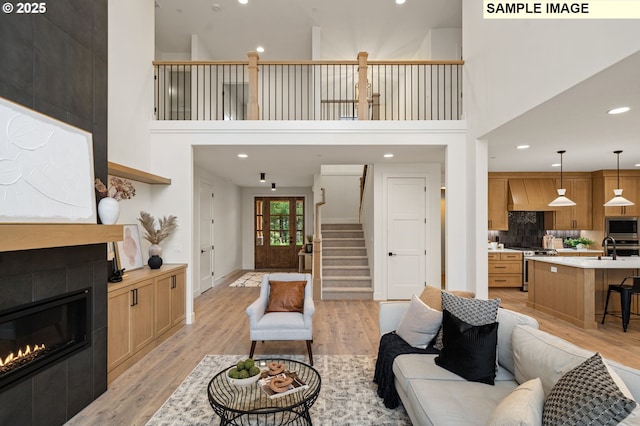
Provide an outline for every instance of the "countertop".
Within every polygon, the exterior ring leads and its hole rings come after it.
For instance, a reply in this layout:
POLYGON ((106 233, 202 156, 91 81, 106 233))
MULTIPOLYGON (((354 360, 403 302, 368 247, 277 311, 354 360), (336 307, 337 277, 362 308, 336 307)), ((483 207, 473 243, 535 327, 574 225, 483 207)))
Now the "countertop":
POLYGON ((490 253, 502 253, 500 252, 522 253, 522 251, 521 250, 507 249, 509 248, 500 249, 496 249, 494 250, 489 248, 488 251, 490 253))
POLYGON ((559 253, 569 253, 573 252, 584 253, 593 253, 597 256, 598 253, 603 253, 603 250, 589 249, 579 249, 567 248, 564 248, 560 249, 554 249, 559 253))
POLYGON ((585 256, 571 257, 541 256, 530 258, 530 260, 584 269, 640 269, 640 257, 617 257, 617 260, 611 260, 611 257, 602 257, 600 261, 595 257, 587 257, 585 256))

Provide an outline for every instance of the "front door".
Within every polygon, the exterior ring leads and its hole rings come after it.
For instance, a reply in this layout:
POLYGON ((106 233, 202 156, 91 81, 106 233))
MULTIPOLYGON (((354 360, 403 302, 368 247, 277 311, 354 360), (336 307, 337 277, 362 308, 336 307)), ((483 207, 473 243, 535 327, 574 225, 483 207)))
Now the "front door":
POLYGON ((283 270, 296 269, 298 265, 298 252, 302 249, 304 242, 304 199, 293 197, 255 197, 255 269, 278 269, 283 270))

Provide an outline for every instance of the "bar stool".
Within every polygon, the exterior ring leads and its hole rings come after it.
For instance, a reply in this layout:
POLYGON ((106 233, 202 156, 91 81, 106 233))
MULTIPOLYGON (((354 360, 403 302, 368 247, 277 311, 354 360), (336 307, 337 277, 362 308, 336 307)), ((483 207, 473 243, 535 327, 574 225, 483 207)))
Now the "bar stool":
MULTIPOLYGON (((640 294, 640 277, 636 276, 631 277, 625 277, 620 284, 611 284, 609 285, 606 299, 605 308, 601 324, 605 324, 605 318, 608 313, 607 310, 611 291, 615 291, 620 293, 620 298, 621 302, 623 331, 626 332, 629 323, 631 311, 631 296, 635 294, 640 294), (625 281, 630 278, 634 280, 632 285, 625 285, 625 281)), ((620 317, 619 315, 609 314, 615 316, 620 317)))

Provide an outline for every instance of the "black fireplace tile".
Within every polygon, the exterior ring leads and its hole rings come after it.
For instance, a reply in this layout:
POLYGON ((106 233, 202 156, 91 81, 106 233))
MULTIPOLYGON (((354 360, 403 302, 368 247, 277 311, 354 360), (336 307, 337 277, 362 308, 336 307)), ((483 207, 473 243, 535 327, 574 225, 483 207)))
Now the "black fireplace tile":
POLYGON ((72 291, 83 289, 92 286, 93 280, 93 267, 91 263, 83 263, 85 264, 72 265, 67 268, 67 291, 71 292, 72 291))
POLYGON ((44 426, 64 424, 67 419, 66 414, 67 386, 67 364, 64 362, 59 362, 48 367, 49 368, 34 376, 33 381, 34 394, 38 396, 33 401, 33 425, 42 425, 44 426))
POLYGON ((40 300, 66 293, 67 291, 66 280, 67 276, 65 267, 46 271, 41 271, 33 273, 34 291, 34 301, 40 300))
POLYGON ((93 377, 91 373, 93 370, 93 349, 89 347, 79 353, 74 355, 66 360, 68 373, 67 379, 68 399, 68 410, 67 414, 68 418, 72 417, 93 401, 93 377))
POLYGON ((93 46, 96 57, 105 62, 107 61, 108 53, 108 43, 107 39, 108 29, 108 0, 93 0, 94 8, 94 46, 93 46))
POLYGON ((94 281, 93 294, 93 321, 92 330, 95 330, 103 328, 107 326, 107 269, 107 261, 102 261, 93 263, 94 268, 93 283, 94 281))
MULTIPOLYGON (((69 86, 67 42, 68 36, 57 26, 47 19, 35 19, 34 24, 34 54, 35 58, 34 69, 34 87, 36 95, 49 104, 66 110, 69 86)), ((53 10, 49 16, 53 17, 53 10)))
MULTIPOLYGON (((7 276, 0 276, 0 291, 2 295, 0 298, 0 309, 5 309, 19 305, 32 302, 32 274, 26 273, 21 275, 7 276)), ((0 262, 0 266, 2 266, 2 262, 0 262)))
POLYGON ((94 382, 94 398, 96 398, 107 390, 107 327, 92 332, 92 344, 94 360, 93 368, 94 382))
POLYGON ((32 421, 31 417, 32 411, 33 390, 32 389, 32 380, 26 380, 16 384, 4 391, 0 393, 0 425, 30 425, 32 421))
MULTIPOLYGON (((73 114, 81 117, 89 123, 93 122, 93 79, 94 75, 93 70, 93 56, 91 50, 85 46, 70 38, 67 44, 70 64, 69 73, 69 111, 73 114)), ((90 131, 92 127, 79 126, 84 129, 90 131)), ((86 0, 82 1, 88 3, 86 0)))
POLYGON ((5 18, 0 26, 0 68, 0 79, 3 83, 1 92, 3 97, 24 105, 31 106, 30 94, 32 93, 33 75, 33 50, 31 40, 33 29, 33 16, 28 14, 14 14, 9 18, 5 18), (28 98, 17 96, 20 92, 27 90, 28 98), (12 93, 7 93, 4 88, 13 87, 12 93))

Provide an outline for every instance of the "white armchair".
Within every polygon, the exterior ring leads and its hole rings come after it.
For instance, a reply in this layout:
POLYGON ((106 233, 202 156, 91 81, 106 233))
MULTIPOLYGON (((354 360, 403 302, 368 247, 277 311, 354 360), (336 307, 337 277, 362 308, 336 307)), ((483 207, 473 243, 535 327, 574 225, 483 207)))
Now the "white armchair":
POLYGON ((251 347, 249 357, 253 357, 257 340, 305 340, 307 347, 310 364, 313 365, 313 361, 311 344, 313 340, 312 319, 315 309, 313 298, 312 279, 310 274, 286 273, 277 273, 273 274, 265 274, 262 279, 260 297, 245 309, 250 321, 250 331, 251 347), (270 290, 269 281, 306 281, 304 292, 303 313, 295 312, 274 312, 264 313, 268 305, 270 290))

